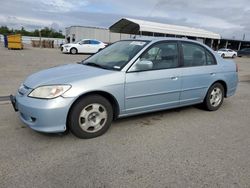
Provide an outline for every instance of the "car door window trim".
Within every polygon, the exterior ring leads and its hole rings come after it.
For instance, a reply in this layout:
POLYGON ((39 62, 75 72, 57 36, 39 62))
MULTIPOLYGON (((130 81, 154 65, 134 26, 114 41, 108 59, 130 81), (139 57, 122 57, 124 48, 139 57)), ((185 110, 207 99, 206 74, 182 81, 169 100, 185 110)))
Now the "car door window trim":
POLYGON ((143 72, 150 71, 155 71, 162 70, 175 69, 181 67, 180 64, 180 58, 179 41, 177 40, 167 40, 165 41, 166 40, 162 41, 156 42, 147 47, 140 55, 139 57, 134 60, 134 61, 129 67, 126 72, 127 73, 143 72), (172 44, 170 43, 176 44, 177 48, 177 54, 178 52, 177 59, 177 65, 176 67, 164 68, 154 69, 146 70, 130 71, 129 71, 131 68, 138 60, 142 56, 149 50, 154 46, 159 45, 157 44, 161 44, 162 43, 168 43, 172 44))

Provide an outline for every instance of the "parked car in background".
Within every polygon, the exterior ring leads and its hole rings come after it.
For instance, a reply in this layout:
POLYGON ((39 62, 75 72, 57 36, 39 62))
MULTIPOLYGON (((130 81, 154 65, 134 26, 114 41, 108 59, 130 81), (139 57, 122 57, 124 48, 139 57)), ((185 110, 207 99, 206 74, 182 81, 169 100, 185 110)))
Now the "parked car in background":
POLYGON ((246 56, 250 56, 250 48, 245 48, 238 51, 238 57, 246 56))
POLYGON ((224 58, 225 57, 231 57, 232 58, 237 57, 237 52, 233 50, 224 48, 223 49, 219 49, 217 52, 220 56, 224 58))
POLYGON ((82 53, 95 53, 101 50, 106 47, 107 44, 104 43, 100 41, 93 39, 85 39, 74 43, 70 43, 62 45, 61 47, 61 51, 64 53, 69 53, 73 54, 82 53))
POLYGON ((38 131, 54 133, 63 132, 69 129, 75 135, 80 138, 91 138, 99 136, 105 133, 110 126, 113 119, 139 114, 184 106, 202 103, 207 110, 212 111, 219 109, 223 102, 224 97, 232 96, 236 91, 238 80, 238 70, 236 64, 232 61, 224 60, 215 52, 205 45, 192 40, 172 38, 156 39, 136 39, 119 41, 111 45, 80 63, 61 66, 38 72, 28 77, 19 88, 16 95, 11 97, 12 104, 15 110, 19 111, 20 119, 31 128, 38 131))

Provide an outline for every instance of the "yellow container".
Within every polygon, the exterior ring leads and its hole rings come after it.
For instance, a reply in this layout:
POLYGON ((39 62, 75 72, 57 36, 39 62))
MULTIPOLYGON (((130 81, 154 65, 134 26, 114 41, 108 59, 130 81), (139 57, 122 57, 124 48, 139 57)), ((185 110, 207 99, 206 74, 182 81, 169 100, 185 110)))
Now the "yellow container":
POLYGON ((8 35, 8 49, 23 49, 22 38, 21 34, 17 34, 13 35, 8 35))

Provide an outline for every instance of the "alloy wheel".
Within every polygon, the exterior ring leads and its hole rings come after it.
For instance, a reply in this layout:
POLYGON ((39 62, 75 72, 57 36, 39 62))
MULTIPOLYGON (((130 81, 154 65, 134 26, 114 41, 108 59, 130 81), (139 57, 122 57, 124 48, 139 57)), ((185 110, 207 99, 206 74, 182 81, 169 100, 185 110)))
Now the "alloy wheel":
POLYGON ((107 120, 108 116, 106 108, 100 104, 94 103, 92 104, 90 104, 83 109, 80 114, 79 119, 79 124, 82 130, 83 130, 89 133, 94 133, 99 131, 105 124, 107 120))

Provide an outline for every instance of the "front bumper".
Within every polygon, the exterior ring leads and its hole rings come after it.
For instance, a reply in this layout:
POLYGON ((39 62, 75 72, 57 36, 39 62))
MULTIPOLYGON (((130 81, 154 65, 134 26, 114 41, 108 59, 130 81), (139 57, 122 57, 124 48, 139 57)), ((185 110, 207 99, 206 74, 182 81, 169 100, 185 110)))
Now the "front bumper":
POLYGON ((11 98, 12 103, 15 110, 18 110, 21 121, 32 129, 40 132, 53 133, 64 132, 66 129, 67 116, 70 108, 74 100, 74 98, 70 98, 56 97, 58 98, 48 100, 42 99, 31 98, 26 96, 22 96, 18 94, 14 97, 13 95, 11 98))
POLYGON ((61 47, 62 54, 63 53, 70 53, 70 48, 68 47, 69 48, 63 47, 61 47))
POLYGON ((16 100, 15 96, 11 95, 10 96, 10 100, 15 111, 17 112, 18 110, 16 106, 16 100))

